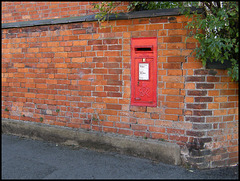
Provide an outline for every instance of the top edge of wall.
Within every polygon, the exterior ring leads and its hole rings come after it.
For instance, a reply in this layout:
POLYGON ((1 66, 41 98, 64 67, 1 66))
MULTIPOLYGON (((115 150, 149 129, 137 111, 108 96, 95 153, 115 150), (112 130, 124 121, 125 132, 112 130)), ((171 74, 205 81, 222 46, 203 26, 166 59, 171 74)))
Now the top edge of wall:
MULTIPOLYGON (((2 29, 13 28, 29 27, 34 26, 50 25, 61 24, 84 22, 97 21, 96 14, 92 14, 94 15, 81 16, 73 17, 62 18, 52 19, 39 20, 31 21, 18 22, 10 23, 2 23, 2 29)), ((110 15, 108 19, 111 21, 112 20, 125 20, 129 19, 146 18, 156 17, 167 16, 181 15, 180 10, 179 8, 173 8, 171 9, 164 9, 152 10, 138 11, 127 13, 118 13, 117 16, 113 14, 114 15, 110 15)), ((197 8, 193 7, 192 6, 191 11, 192 12, 196 11, 198 13, 202 13, 204 9, 200 8, 197 8)))

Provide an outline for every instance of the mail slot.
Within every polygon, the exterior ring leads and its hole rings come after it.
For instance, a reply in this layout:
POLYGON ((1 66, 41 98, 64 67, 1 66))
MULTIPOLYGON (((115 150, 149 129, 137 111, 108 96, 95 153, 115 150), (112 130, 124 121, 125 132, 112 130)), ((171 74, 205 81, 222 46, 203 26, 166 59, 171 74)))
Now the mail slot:
POLYGON ((156 107, 157 105, 157 38, 155 37, 149 37, 145 38, 132 38, 131 41, 131 105, 140 106, 149 106, 156 107))

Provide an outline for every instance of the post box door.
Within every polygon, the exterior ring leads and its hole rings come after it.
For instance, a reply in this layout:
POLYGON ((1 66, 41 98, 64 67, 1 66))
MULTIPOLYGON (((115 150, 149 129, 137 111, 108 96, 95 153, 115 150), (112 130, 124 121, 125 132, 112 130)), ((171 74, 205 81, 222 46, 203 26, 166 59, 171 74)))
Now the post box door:
POLYGON ((134 52, 132 52, 131 73, 131 105, 142 106, 157 106, 157 93, 156 95, 157 89, 157 59, 156 52, 157 48, 156 39, 154 38, 149 38, 147 39, 143 39, 142 45, 140 40, 142 40, 142 39, 132 39, 132 46, 131 50, 134 52))

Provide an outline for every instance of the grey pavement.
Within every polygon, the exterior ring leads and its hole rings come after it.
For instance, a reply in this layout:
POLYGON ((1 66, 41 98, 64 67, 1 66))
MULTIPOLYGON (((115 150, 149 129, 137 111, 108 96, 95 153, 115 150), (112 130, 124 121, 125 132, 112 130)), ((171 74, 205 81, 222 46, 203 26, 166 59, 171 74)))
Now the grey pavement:
POLYGON ((112 152, 101 152, 84 148, 78 148, 71 146, 63 146, 48 142, 23 138, 11 135, 2 134, 2 179, 228 179, 239 179, 238 166, 222 168, 199 170, 193 169, 187 169, 181 166, 170 165, 161 163, 152 162, 151 160, 124 155, 112 152))

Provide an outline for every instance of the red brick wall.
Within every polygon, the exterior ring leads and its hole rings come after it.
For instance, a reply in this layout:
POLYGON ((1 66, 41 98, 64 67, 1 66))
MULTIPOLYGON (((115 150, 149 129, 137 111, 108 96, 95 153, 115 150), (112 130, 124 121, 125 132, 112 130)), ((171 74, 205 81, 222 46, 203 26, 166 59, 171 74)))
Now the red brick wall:
MULTIPOLYGON (((44 1, 32 2, 28 1, 24 2, 16 1, 2 1, 2 23, 8 23, 24 21, 41 20, 46 19, 63 18, 77 16, 82 16, 94 14, 97 10, 93 10, 93 3, 102 3, 98 1, 97 2, 91 1, 72 1, 74 2, 69 1, 63 2, 65 1, 56 2, 58 1, 44 1)), ((117 12, 122 10, 123 9, 127 9, 128 2, 121 2, 121 3, 116 9, 117 12)))
POLYGON ((162 16, 162 17, 125 20, 117 20, 102 24, 106 28, 100 28, 98 22, 89 22, 55 25, 6 29, 2 29, 2 118, 40 122, 46 124, 57 125, 140 137, 156 139, 176 143, 182 146, 186 145, 190 151, 188 161, 193 165, 200 167, 216 167, 238 163, 238 84, 230 81, 226 70, 208 70, 203 67, 201 62, 189 54, 196 45, 196 40, 190 38, 185 41, 188 32, 184 27, 188 20, 183 16, 162 16), (158 37, 158 86, 157 90, 158 100, 157 107, 130 106, 131 62, 130 41, 132 37, 158 37))
MULTIPOLYGON (((192 155, 196 160, 205 157, 207 161, 209 161, 211 167, 215 167, 223 165, 230 165, 238 162, 238 143, 238 84, 231 82, 231 78, 227 74, 227 70, 214 70, 198 69, 192 70, 189 66, 188 75, 185 80, 186 97, 185 106, 185 120, 192 122, 192 130, 187 131, 186 135, 194 137, 191 146, 194 150, 192 155), (207 151, 211 149, 211 154, 207 151)), ((196 162, 193 158, 192 163, 196 162)))

